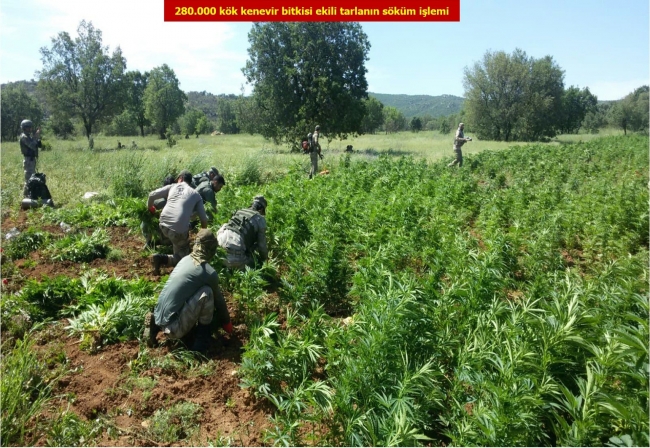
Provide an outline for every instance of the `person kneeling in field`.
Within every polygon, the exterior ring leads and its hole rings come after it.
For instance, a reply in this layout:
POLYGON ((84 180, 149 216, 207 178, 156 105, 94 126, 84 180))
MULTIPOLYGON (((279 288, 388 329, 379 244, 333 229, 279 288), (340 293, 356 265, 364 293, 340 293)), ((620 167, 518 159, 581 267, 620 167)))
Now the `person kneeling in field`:
POLYGON ((225 266, 229 268, 243 269, 247 266, 253 266, 253 252, 257 251, 262 261, 267 260, 268 252, 266 238, 266 226, 265 213, 268 201, 262 196, 255 196, 251 208, 238 210, 231 218, 229 222, 221 226, 217 234, 219 245, 227 251, 225 266))
POLYGON ((164 197, 167 201, 160 215, 159 225, 162 235, 172 243, 173 249, 173 256, 158 253, 153 255, 154 275, 160 275, 160 266, 175 266, 184 257, 190 253, 189 229, 192 215, 197 213, 201 222, 201 228, 207 228, 207 217, 201 196, 191 186, 192 176, 189 171, 183 170, 177 178, 177 183, 160 188, 150 193, 148 198, 147 207, 152 214, 157 213, 153 202, 164 197))
POLYGON ((145 320, 144 339, 148 347, 157 346, 156 336, 161 331, 169 338, 180 339, 196 327, 194 344, 191 350, 205 353, 209 348, 212 330, 212 320, 216 319, 215 323, 223 328, 229 334, 233 329, 225 300, 219 286, 218 274, 209 263, 216 253, 218 242, 210 229, 203 229, 198 232, 192 252, 178 263, 170 275, 160 295, 153 313, 147 313, 145 320))

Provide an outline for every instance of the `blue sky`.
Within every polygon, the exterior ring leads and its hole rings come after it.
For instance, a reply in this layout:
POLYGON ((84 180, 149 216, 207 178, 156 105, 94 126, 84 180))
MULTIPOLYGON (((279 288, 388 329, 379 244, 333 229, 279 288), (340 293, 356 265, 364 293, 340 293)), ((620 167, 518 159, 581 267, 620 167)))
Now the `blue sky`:
MULTIPOLYGON (((463 70, 481 59, 487 50, 512 52, 517 47, 536 59, 550 54, 565 72, 565 86, 587 87, 602 100, 619 99, 640 85, 649 84, 649 4, 647 0, 614 1, 610 0, 461 0, 461 21, 454 23, 361 23, 372 45, 367 64, 369 90, 376 93, 440 95, 444 94, 463 95, 463 70)), ((76 27, 83 18, 103 31, 104 45, 121 47, 129 69, 147 70, 165 63, 174 69, 184 90, 207 91, 213 93, 239 93, 245 80, 241 72, 247 58, 249 23, 164 23, 163 18, 163 0, 64 1, 58 0, 0 0, 0 83, 33 78, 42 67, 39 48, 50 45, 51 38, 63 30, 76 37, 76 27)), ((305 4, 317 5, 315 0, 305 0, 305 4)), ((251 86, 244 86, 247 93, 251 86)))

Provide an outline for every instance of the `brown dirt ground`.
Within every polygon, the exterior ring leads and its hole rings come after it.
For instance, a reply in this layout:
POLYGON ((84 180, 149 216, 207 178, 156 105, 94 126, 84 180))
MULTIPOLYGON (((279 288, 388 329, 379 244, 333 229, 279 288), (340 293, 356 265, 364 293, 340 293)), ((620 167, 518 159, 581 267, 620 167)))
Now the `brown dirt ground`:
MULTIPOLYGON (((230 438, 230 444, 238 446, 262 446, 264 429, 270 427, 269 417, 273 412, 274 407, 264 400, 258 400, 246 389, 240 388, 237 373, 241 359, 242 348, 248 337, 246 326, 237 322, 236 311, 229 306, 235 327, 233 334, 215 341, 207 356, 215 365, 213 372, 206 376, 176 371, 164 371, 159 368, 151 369, 136 375, 131 373, 130 362, 137 358, 140 348, 137 340, 105 346, 95 353, 80 349, 79 338, 70 338, 59 324, 53 334, 39 339, 37 349, 45 355, 48 351, 63 350, 67 361, 66 372, 58 381, 53 391, 49 413, 51 418, 67 408, 83 419, 106 418, 113 429, 111 437, 105 429, 95 442, 100 446, 142 446, 163 445, 149 438, 146 429, 150 419, 158 409, 167 409, 177 402, 188 401, 201 405, 200 431, 191 438, 177 441, 173 445, 205 445, 220 438, 230 438), (155 386, 143 397, 143 390, 136 387, 125 387, 128 378, 154 378, 155 386)), ((113 227, 107 229, 111 238, 110 247, 122 250, 123 256, 118 262, 99 259, 85 265, 127 279, 141 276, 157 282, 160 277, 152 275, 150 260, 142 250, 143 240, 139 234, 130 234, 127 228, 113 227)), ((28 278, 39 279, 43 276, 65 275, 73 278, 79 275, 81 264, 69 262, 52 262, 34 251, 28 258, 14 262, 21 274, 19 284, 28 278)), ((26 215, 22 212, 17 219, 7 219, 2 222, 2 234, 14 227, 24 231, 28 226, 26 215)), ((160 347, 151 350, 151 357, 163 357, 178 346, 159 335, 160 347)), ((28 443, 42 446, 47 442, 43 433, 28 434, 28 443)), ((64 233, 57 225, 44 225, 40 228, 56 235, 64 233)), ((15 284, 3 291, 18 290, 21 285, 15 284)))

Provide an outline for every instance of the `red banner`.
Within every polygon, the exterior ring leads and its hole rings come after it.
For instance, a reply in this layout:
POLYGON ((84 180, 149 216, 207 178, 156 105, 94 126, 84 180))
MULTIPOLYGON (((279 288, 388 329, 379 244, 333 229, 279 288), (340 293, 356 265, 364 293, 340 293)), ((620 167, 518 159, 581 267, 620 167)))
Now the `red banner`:
POLYGON ((164 21, 204 21, 269 22, 274 21, 297 22, 323 21, 388 22, 460 22, 460 0, 378 0, 372 1, 362 0, 357 2, 350 0, 305 0, 301 2, 294 0, 164 0, 164 21))

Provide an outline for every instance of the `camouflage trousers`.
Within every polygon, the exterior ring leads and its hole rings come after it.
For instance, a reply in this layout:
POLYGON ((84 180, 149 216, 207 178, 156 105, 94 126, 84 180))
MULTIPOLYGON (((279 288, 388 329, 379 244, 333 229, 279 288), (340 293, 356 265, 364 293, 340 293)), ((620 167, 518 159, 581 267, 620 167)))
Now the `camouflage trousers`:
POLYGON ((224 264, 227 268, 236 269, 245 269, 247 265, 253 267, 253 258, 249 255, 242 251, 227 251, 227 255, 224 264))
POLYGON ((27 184, 30 178, 36 171, 36 158, 26 157, 23 162, 24 176, 25 180, 24 191, 24 196, 27 197, 29 193, 28 189, 27 184))
POLYGON ((214 297, 212 289, 208 286, 204 286, 197 291, 194 295, 189 298, 179 312, 177 319, 162 328, 164 334, 170 338, 177 339, 184 337, 196 324, 207 325, 212 322, 214 311, 214 297))
POLYGON ((461 148, 454 148, 455 155, 455 159, 447 166, 453 166, 457 164, 458 164, 459 167, 462 167, 463 161, 462 151, 461 148))
POLYGON ((318 174, 318 163, 319 157, 318 152, 314 151, 310 153, 311 165, 311 169, 309 175, 310 180, 313 176, 318 174))
POLYGON ((189 232, 182 233, 178 233, 164 226, 160 226, 161 233, 172 243, 173 249, 173 255, 169 255, 167 266, 176 266, 181 259, 191 253, 189 237, 189 232))

